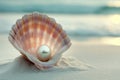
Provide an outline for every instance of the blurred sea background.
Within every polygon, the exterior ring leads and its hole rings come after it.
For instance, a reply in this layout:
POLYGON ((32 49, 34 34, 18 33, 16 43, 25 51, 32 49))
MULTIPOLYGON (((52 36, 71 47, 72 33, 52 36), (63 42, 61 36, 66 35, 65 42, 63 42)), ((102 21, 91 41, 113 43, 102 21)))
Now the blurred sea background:
POLYGON ((120 5, 120 1, 118 0, 30 0, 32 1, 26 0, 0 0, 0 34, 8 34, 13 24, 15 24, 16 20, 21 18, 24 15, 28 13, 36 12, 44 13, 51 17, 55 18, 56 21, 61 24, 69 36, 73 39, 79 40, 83 40, 83 38, 105 38, 106 43, 107 42, 114 43, 117 45, 120 45, 120 5))

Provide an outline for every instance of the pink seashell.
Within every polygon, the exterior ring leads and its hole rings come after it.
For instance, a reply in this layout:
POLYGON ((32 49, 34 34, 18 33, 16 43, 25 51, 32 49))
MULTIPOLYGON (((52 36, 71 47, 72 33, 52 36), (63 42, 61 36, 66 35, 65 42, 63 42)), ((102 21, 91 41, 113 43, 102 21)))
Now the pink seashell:
POLYGON ((61 57, 62 53, 68 49, 71 45, 70 39, 67 36, 65 32, 62 28, 61 25, 56 23, 55 20, 45 15, 37 13, 31 13, 33 14, 26 15, 22 17, 22 19, 17 20, 17 21, 15 25, 13 25, 12 29, 9 34, 9 40, 16 49, 30 61, 36 65, 39 69, 44 69, 49 68, 53 66, 58 62, 61 57))

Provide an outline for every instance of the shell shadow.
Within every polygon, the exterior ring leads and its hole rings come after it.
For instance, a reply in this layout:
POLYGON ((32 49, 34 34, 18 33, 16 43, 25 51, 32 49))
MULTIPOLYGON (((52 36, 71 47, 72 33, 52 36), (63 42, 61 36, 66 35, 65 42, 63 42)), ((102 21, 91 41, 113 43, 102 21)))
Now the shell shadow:
POLYGON ((0 68, 2 68, 3 72, 1 73, 8 73, 6 74, 11 73, 9 74, 14 73, 38 73, 36 72, 40 73, 40 72, 44 73, 48 72, 46 73, 53 72, 64 72, 69 71, 67 72, 74 71, 86 71, 90 69, 94 68, 94 67, 85 63, 80 61, 77 59, 73 57, 62 57, 58 63, 57 65, 52 68, 45 70, 39 70, 38 67, 37 69, 35 65, 26 59, 22 56, 20 56, 16 58, 11 62, 1 65, 0 64, 0 68))

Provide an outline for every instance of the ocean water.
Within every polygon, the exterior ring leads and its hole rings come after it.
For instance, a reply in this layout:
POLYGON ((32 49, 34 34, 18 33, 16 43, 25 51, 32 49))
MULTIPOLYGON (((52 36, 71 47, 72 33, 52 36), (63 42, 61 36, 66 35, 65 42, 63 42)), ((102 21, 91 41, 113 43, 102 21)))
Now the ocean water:
POLYGON ((67 14, 119 14, 120 12, 120 1, 118 0, 99 0, 101 1, 95 0, 74 0, 76 1, 72 0, 58 0, 60 1, 56 0, 47 1, 43 0, 33 0, 35 1, 22 0, 18 1, 14 0, 8 1, 10 0, 1 0, 0 3, 0 12, 21 12, 19 13, 26 12, 31 12, 36 11, 48 13, 52 13, 67 14))
POLYGON ((120 1, 118 0, 99 0, 101 1, 95 0, 75 0, 77 1, 69 0, 70 1, 66 0, 50 0, 52 1, 38 0, 30 1, 26 0, 22 0, 18 1, 14 0, 8 1, 10 0, 0 0, 0 32, 1 34, 6 33, 4 34, 9 33, 9 31, 11 28, 14 23, 15 25, 16 20, 21 18, 23 15, 37 11, 37 12, 44 13, 51 17, 53 17, 56 21, 62 25, 64 29, 67 33, 69 35, 72 37, 78 38, 81 37, 120 37, 120 26, 119 28, 120 22, 120 1))
POLYGON ((84 5, 70 5, 66 4, 68 5, 64 4, 53 4, 55 5, 51 4, 47 5, 49 4, 45 5, 32 5, 32 7, 30 7, 30 8, 25 5, 21 7, 22 6, 14 7, 17 5, 8 6, 10 5, 0 5, 0 12, 30 12, 37 11, 50 13, 54 13, 69 14, 109 14, 120 13, 120 8, 118 7, 110 6, 106 5, 96 6, 92 6, 86 5, 88 6, 84 5), (12 9, 9 9, 10 8, 12 9))

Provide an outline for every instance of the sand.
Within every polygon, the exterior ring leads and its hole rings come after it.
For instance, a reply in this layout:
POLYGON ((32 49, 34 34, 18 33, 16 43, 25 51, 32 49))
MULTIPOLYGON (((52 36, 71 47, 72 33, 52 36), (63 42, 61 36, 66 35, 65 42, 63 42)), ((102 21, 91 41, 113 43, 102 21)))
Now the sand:
POLYGON ((14 49, 7 39, 7 35, 0 35, 0 39, 1 43, 0 48, 0 80, 81 80, 120 80, 119 73, 120 75, 120 46, 104 44, 102 44, 99 42, 93 43, 93 41, 92 40, 86 41, 80 41, 72 40, 72 45, 70 49, 64 53, 64 54, 59 63, 59 65, 52 68, 48 70, 42 70, 42 71, 38 69, 32 64, 31 64, 22 57, 20 55, 18 51, 14 49))

